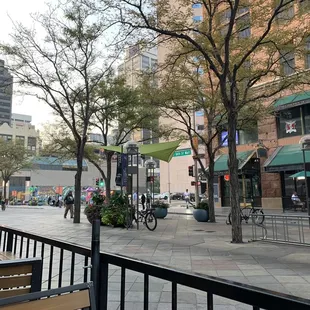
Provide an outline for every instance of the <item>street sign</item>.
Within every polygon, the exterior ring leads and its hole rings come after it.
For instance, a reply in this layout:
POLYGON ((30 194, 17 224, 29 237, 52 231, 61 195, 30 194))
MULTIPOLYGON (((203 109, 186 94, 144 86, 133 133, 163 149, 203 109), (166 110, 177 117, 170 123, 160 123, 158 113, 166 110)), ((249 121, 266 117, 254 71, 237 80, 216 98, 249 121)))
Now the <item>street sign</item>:
POLYGON ((176 150, 173 155, 173 157, 178 157, 191 155, 191 149, 182 149, 180 150, 176 150))

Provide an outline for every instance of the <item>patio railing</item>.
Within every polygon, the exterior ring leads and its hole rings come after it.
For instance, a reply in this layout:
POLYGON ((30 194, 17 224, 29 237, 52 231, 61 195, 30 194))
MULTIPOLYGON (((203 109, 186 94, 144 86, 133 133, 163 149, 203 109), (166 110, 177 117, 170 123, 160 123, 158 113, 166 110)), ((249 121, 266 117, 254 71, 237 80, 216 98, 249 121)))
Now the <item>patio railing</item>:
POLYGON ((43 261, 43 289, 47 289, 93 280, 96 293, 96 301, 99 309, 109 309, 108 291, 110 284, 109 270, 119 267, 120 273, 119 302, 121 310, 125 309, 126 295, 126 278, 129 270, 136 272, 142 277, 143 287, 143 310, 149 309, 151 277, 164 280, 171 285, 171 309, 176 310, 178 305, 178 291, 181 286, 201 291, 206 293, 206 309, 210 310, 214 309, 214 296, 220 296, 249 305, 255 310, 262 309, 292 309, 296 310, 309 309, 310 301, 300 298, 218 278, 174 269, 134 259, 120 255, 99 252, 99 242, 100 230, 99 221, 93 224, 92 251, 87 248, 15 229, 0 225, 0 242, 1 250, 11 252, 18 257, 41 257, 43 261))

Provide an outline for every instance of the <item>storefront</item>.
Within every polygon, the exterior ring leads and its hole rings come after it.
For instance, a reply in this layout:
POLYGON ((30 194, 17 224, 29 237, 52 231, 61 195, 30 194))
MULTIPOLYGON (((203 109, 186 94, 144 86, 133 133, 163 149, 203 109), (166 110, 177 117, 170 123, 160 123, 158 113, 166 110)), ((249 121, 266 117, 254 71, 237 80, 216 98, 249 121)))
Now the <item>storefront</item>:
MULTIPOLYGON (((273 173, 277 172, 280 173, 281 179, 281 183, 282 201, 283 209, 290 208, 292 204, 291 200, 291 196, 295 190, 303 202, 306 197, 305 184, 305 180, 299 180, 291 177, 296 173, 304 170, 303 156, 300 144, 292 144, 294 145, 289 145, 278 147, 274 152, 267 160, 264 165, 264 170, 267 172, 273 173)), ((305 158, 307 163, 310 163, 310 152, 305 152, 305 158)), ((310 166, 306 168, 309 170, 310 166)), ((308 180, 309 183, 309 177, 308 180)))
MULTIPOLYGON (((238 169, 240 196, 240 204, 241 206, 245 205, 253 200, 256 206, 261 206, 261 185, 260 164, 260 160, 257 156, 257 151, 250 150, 252 151, 238 152, 237 156, 239 163, 238 169)), ((230 192, 228 168, 227 161, 228 163, 228 155, 221 155, 216 158, 215 163, 215 176, 218 176, 220 184, 221 204, 222 207, 230 207, 230 192)))

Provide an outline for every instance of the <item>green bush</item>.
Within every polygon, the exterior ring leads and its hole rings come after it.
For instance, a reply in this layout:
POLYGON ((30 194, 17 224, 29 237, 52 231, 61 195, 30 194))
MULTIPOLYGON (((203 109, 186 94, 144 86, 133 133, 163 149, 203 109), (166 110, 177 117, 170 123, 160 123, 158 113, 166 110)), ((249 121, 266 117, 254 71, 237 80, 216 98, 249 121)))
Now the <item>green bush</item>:
POLYGON ((127 217, 127 211, 128 197, 126 196, 122 196, 122 195, 118 193, 114 193, 111 197, 109 202, 101 209, 101 218, 103 225, 121 226, 121 227, 125 226, 127 217))
POLYGON ((195 210, 196 209, 203 209, 208 211, 209 209, 209 207, 208 202, 204 201, 202 201, 198 203, 198 206, 193 206, 195 210))
POLYGON ((163 201, 159 200, 155 200, 152 204, 152 208, 161 208, 168 209, 170 207, 169 204, 163 201))

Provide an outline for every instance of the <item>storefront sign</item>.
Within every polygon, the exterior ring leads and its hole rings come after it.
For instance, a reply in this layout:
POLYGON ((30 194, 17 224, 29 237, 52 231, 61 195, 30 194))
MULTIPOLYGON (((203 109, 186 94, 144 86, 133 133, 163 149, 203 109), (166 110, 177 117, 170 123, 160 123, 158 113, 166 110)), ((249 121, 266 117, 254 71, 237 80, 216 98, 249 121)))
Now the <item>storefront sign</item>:
POLYGON ((285 123, 285 127, 286 133, 291 134, 291 133, 295 133, 297 132, 296 125, 296 121, 286 121, 285 123))

